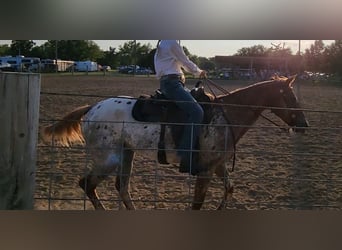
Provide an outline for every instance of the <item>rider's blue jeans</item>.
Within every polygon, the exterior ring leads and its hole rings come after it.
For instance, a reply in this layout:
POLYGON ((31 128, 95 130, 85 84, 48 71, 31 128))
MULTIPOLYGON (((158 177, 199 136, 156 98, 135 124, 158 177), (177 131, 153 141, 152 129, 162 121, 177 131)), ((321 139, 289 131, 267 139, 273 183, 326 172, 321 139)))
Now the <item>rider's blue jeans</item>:
POLYGON ((204 112, 202 108, 192 96, 190 93, 189 89, 186 88, 179 79, 175 78, 162 78, 160 81, 160 88, 162 92, 168 99, 175 100, 178 107, 182 109, 187 115, 187 119, 183 122, 191 124, 184 127, 184 130, 179 147, 178 155, 182 157, 186 157, 191 155, 191 150, 193 150, 198 142, 200 131, 200 125, 195 124, 201 124, 203 120, 204 112))

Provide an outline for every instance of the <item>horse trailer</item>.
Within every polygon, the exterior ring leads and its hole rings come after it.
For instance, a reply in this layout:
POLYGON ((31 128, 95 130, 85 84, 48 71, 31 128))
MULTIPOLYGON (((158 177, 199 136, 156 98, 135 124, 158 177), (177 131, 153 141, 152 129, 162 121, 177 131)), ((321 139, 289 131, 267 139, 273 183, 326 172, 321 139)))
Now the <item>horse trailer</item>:
POLYGON ((97 62, 89 61, 76 61, 74 64, 74 70, 77 71, 89 72, 94 71, 98 71, 98 66, 97 62))
POLYGON ((10 67, 11 71, 38 71, 40 64, 40 58, 34 57, 26 57, 19 55, 19 56, 12 57, 14 56, 6 56, 0 57, 0 64, 4 65, 6 64, 10 64, 10 67))

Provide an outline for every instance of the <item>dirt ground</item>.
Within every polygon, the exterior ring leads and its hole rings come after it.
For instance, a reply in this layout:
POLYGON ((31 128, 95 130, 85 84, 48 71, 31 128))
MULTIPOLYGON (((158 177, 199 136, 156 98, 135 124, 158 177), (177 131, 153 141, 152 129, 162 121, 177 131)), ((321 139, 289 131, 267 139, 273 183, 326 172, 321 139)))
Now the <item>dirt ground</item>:
MULTIPOLYGON (((291 135, 274 127, 264 129, 263 125, 272 126, 261 118, 238 143, 235 170, 229 174, 235 189, 233 197, 227 207, 229 209, 331 209, 341 210, 342 206, 342 101, 342 86, 325 83, 302 82, 296 90, 303 108, 308 109, 305 113, 311 127, 302 135, 291 135)), ((87 104, 92 104, 107 97, 121 95, 128 95, 137 97, 142 94, 152 94, 160 85, 154 77, 138 76, 134 77, 100 76, 86 76, 42 75, 41 87, 40 126, 50 124, 75 108, 87 104)), ((92 162, 86 155, 84 146, 76 146, 69 148, 49 147, 39 140, 35 198, 35 210, 93 210, 92 206, 78 186, 78 180, 91 166, 92 162)), ((139 156, 135 159, 130 188, 131 194, 137 209, 146 210, 158 209, 169 210, 188 209, 192 198, 195 179, 185 174, 180 174, 175 167, 156 164, 154 159, 139 156)), ((113 176, 99 185, 98 192, 108 209, 124 209, 120 200, 114 186, 115 177, 113 176)), ((210 210, 218 207, 223 191, 222 181, 214 178, 208 191, 203 209, 210 210)), ((214 80, 228 91, 250 84, 246 81, 242 82, 214 80)), ((192 87, 196 80, 187 80, 187 86, 192 87)))

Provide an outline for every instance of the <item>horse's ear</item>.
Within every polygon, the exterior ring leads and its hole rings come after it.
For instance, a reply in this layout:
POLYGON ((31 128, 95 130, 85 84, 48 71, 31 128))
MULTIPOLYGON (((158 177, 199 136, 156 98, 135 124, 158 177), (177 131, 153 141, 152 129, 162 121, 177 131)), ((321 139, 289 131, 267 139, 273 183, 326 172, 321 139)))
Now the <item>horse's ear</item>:
POLYGON ((294 75, 289 77, 288 78, 286 81, 286 82, 290 88, 292 88, 294 83, 296 79, 296 76, 298 75, 294 75))

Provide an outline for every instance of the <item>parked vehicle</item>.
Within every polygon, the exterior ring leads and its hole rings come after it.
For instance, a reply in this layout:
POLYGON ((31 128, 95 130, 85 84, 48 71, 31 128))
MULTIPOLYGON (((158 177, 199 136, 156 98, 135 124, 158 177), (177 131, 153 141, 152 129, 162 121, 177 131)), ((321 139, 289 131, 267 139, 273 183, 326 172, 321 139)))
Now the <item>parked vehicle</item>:
POLYGON ((38 71, 38 70, 40 66, 40 58, 32 57, 26 57, 19 55, 19 56, 12 57, 14 56, 6 56, 0 57, 0 64, 10 64, 10 67, 6 67, 12 69, 9 71, 38 71))
POLYGON ((64 60, 56 59, 58 60, 52 59, 42 59, 41 62, 41 71, 44 72, 56 72, 56 70, 59 72, 71 71, 72 68, 74 64, 74 61, 64 60))
POLYGON ((145 75, 153 74, 153 71, 152 70, 148 68, 140 67, 137 71, 136 69, 136 74, 140 74, 145 75))
POLYGON ((96 62, 90 61, 76 61, 74 64, 74 71, 90 72, 94 71, 98 71, 98 64, 96 62))
POLYGON ((107 65, 102 65, 104 66, 99 66, 99 69, 102 71, 107 71, 111 70, 111 67, 107 65))
POLYGON ((138 69, 140 67, 137 65, 128 65, 126 66, 120 66, 118 70, 119 73, 128 74, 132 73, 134 70, 134 68, 138 69))
POLYGON ((3 71, 12 71, 11 64, 7 63, 0 63, 0 72, 3 71))
POLYGON ((118 73, 129 74, 135 74, 142 75, 149 74, 153 74, 153 71, 151 69, 143 67, 141 67, 137 65, 131 65, 127 66, 123 66, 119 67, 118 73))

